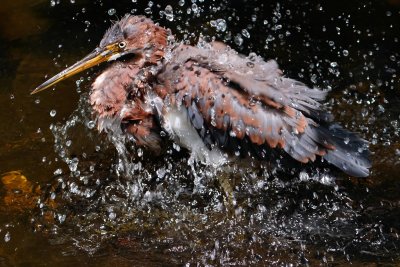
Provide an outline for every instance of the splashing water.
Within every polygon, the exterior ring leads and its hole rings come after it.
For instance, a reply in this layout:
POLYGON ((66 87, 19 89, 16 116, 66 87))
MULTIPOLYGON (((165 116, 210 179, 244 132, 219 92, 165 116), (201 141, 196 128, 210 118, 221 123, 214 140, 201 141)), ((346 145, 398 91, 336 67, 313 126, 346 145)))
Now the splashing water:
POLYGON ((276 263, 284 254, 288 263, 308 263, 313 256, 309 252, 317 248, 323 261, 330 262, 336 257, 351 257, 358 246, 370 248, 370 239, 359 238, 374 229, 366 229, 360 222, 361 210, 348 195, 333 182, 332 177, 323 172, 307 171, 289 174, 266 165, 250 167, 234 165, 216 169, 192 162, 189 166, 187 162, 188 155, 171 145, 163 159, 151 159, 144 150, 137 151, 130 141, 114 134, 102 135, 90 126, 91 118, 86 94, 82 94, 77 109, 64 124, 51 125, 55 140, 55 149, 69 168, 65 175, 58 175, 38 204, 40 211, 36 219, 48 232, 56 242, 60 242, 72 249, 79 249, 92 253, 112 244, 127 253, 134 248, 144 252, 148 246, 167 246, 165 253, 179 253, 187 263, 201 261, 205 263, 234 264, 276 263), (85 155, 74 155, 75 149, 84 144, 85 155), (223 182, 227 180, 232 192, 226 192, 223 182), (229 203, 229 194, 233 195, 233 201, 229 203), (339 242, 331 242, 339 237, 339 242), (55 220, 48 220, 49 215, 55 220), (246 252, 241 254, 244 247, 246 252))
MULTIPOLYGON (((188 154, 172 144, 163 157, 149 156, 146 151, 137 150, 132 141, 116 133, 99 134, 95 129, 86 95, 82 93, 78 108, 65 123, 51 126, 55 141, 55 149, 67 168, 61 172, 56 169, 54 181, 40 200, 38 213, 35 218, 52 237, 55 242, 95 254, 103 248, 114 248, 125 256, 160 248, 160 253, 176 259, 176 264, 189 263, 221 265, 316 264, 347 263, 358 257, 396 258, 399 242, 396 231, 381 223, 381 217, 390 218, 384 209, 391 205, 382 202, 383 207, 369 207, 368 185, 362 181, 335 180, 331 173, 313 168, 286 172, 278 166, 235 165, 216 169, 205 167, 194 162, 187 164, 188 154)), ((311 84, 331 86, 329 78, 344 79, 343 58, 329 53, 296 61, 296 52, 281 50, 296 34, 307 30, 303 25, 287 23, 297 11, 278 3, 271 5, 270 16, 261 16, 260 9, 254 8, 250 24, 238 27, 239 15, 230 13, 223 21, 217 5, 211 3, 207 20, 216 34, 205 38, 229 41, 240 50, 253 49, 249 38, 262 34, 262 56, 278 56, 283 60, 307 62, 307 66, 298 73, 288 73, 301 78, 310 77, 311 84), (266 26, 260 33, 256 22, 266 26)), ((348 121, 350 127, 371 135, 373 144, 392 142, 398 134, 397 119, 384 116, 392 106, 377 91, 384 83, 377 80, 367 85, 347 85, 328 106, 340 109, 341 120, 348 121), (370 128, 379 119, 383 120, 385 127, 375 127, 375 132, 370 128)), ((347 59, 359 53, 366 61, 349 70, 350 74, 369 76, 373 66, 369 53, 341 45, 338 41, 327 40, 323 45, 307 36, 299 46, 299 51, 313 46, 335 52, 347 59)), ((205 13, 206 7, 199 1, 178 1, 182 8, 162 6, 164 20, 159 24, 182 20, 191 22, 205 13)), ((200 30, 188 27, 177 31, 186 42, 200 30)), ((335 30, 343 36, 347 28, 358 27, 347 22, 335 30)), ((144 13, 157 17, 156 6, 149 4, 144 13)), ((347 21, 347 17, 343 15, 337 21, 347 21)), ((396 82, 391 82, 386 86, 394 88, 396 82)), ((321 25, 321 34, 326 31, 325 25, 321 25)))

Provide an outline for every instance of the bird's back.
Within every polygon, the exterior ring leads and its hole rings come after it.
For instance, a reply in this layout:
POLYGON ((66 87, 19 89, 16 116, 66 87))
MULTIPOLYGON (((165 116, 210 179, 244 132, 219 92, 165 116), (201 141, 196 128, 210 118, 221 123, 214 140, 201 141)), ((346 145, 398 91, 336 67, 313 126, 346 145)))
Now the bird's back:
MULTIPOLYGON (((170 108, 181 110, 207 147, 211 150, 218 148, 236 155, 270 159, 275 150, 282 150, 298 161, 305 163, 313 161, 320 156, 350 175, 363 177, 369 174, 368 146, 366 141, 332 122, 332 115, 325 111, 320 103, 326 97, 327 91, 308 87, 302 83, 283 76, 275 60, 265 61, 255 54, 245 57, 221 43, 203 43, 197 47, 182 45, 175 48, 170 59, 166 62, 162 72, 158 76, 158 85, 156 91, 167 105, 165 112, 170 108)), ((189 145, 189 150, 197 149, 189 145)))

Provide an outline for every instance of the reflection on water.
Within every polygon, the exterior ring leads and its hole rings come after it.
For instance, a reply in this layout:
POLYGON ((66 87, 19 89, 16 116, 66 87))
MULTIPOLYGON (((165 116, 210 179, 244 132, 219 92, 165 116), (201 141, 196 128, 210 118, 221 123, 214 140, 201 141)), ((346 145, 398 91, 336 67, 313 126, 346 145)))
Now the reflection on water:
POLYGON ((69 265, 86 263, 93 266, 126 265, 181 265, 186 262, 201 265, 329 264, 346 265, 350 262, 356 265, 375 262, 397 265, 399 261, 399 200, 400 184, 397 175, 399 163, 399 66, 399 11, 395 1, 323 3, 282 3, 259 1, 244 4, 203 1, 156 2, 128 1, 116 4, 111 1, 75 2, 37 1, 31 0, 1 6, 0 14, 8 14, 12 26, 22 18, 30 22, 29 27, 11 27, 0 22, 0 62, 4 62, 0 75, 1 82, 0 101, 0 156, 2 176, 0 222, 0 265, 69 265), (344 126, 358 132, 371 142, 374 165, 369 179, 352 179, 334 170, 312 167, 291 171, 265 166, 230 166, 230 171, 212 169, 199 165, 188 165, 186 152, 171 144, 162 157, 156 157, 134 147, 129 141, 98 133, 87 100, 87 89, 94 74, 88 73, 57 86, 57 90, 32 97, 27 93, 44 80, 44 75, 54 74, 92 49, 116 14, 119 18, 126 12, 151 16, 161 24, 170 27, 180 40, 195 41, 201 33, 204 38, 224 40, 243 53, 255 52, 266 58, 276 58, 288 75, 312 85, 332 88, 327 106, 344 126), (221 186, 221 181, 230 181, 234 203, 229 203, 229 195, 221 186), (371 25, 370 16, 377 20, 371 25))

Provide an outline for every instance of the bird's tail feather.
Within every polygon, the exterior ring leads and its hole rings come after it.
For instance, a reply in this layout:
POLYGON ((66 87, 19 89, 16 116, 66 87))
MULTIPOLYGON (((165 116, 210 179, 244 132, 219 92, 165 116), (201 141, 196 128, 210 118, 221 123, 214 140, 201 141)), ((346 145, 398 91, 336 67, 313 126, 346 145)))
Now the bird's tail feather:
POLYGON ((323 157, 326 161, 342 170, 349 175, 357 177, 365 177, 369 175, 369 168, 371 167, 371 163, 369 159, 369 155, 368 142, 358 136, 354 133, 348 131, 337 124, 333 124, 326 127, 321 126, 316 129, 323 140, 326 140, 336 148, 328 151, 323 157))

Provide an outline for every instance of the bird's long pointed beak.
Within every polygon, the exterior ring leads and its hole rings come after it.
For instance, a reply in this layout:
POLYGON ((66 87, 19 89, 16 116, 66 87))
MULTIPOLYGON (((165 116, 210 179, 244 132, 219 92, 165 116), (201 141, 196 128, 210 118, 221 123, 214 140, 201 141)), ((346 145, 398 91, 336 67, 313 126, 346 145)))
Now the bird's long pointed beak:
POLYGON ((85 70, 97 65, 103 62, 110 60, 114 57, 118 55, 118 45, 113 44, 101 49, 99 48, 96 49, 88 55, 81 60, 77 62, 73 65, 62 71, 46 81, 30 93, 35 94, 39 92, 49 88, 57 83, 70 77, 85 70))

